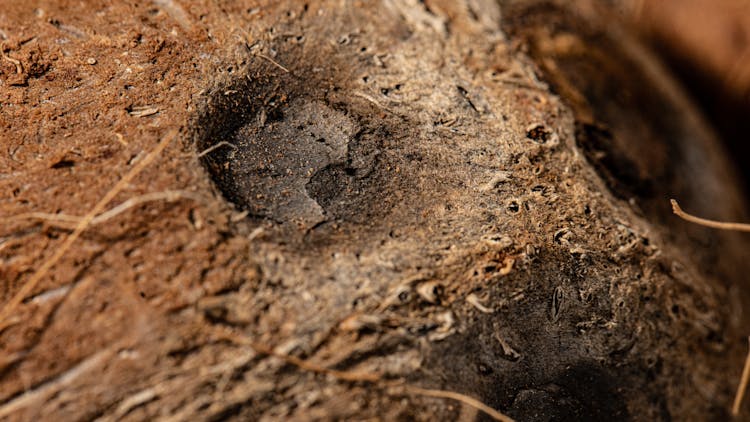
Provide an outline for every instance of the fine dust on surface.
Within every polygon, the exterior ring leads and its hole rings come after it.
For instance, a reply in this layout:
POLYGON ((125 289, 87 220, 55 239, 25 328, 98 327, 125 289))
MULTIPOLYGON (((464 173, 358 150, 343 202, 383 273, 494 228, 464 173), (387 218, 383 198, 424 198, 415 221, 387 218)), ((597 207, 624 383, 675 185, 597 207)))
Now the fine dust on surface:
MULTIPOLYGON (((430 1, 335 2, 181 2, 175 0, 112 5, 105 1, 9 4, 0 19, 3 53, 14 60, 0 63, 0 126, 7 154, 1 162, 2 222, 0 241, 2 299, 6 302, 70 231, 52 222, 11 217, 36 211, 82 215, 169 131, 179 127, 183 144, 169 149, 115 200, 177 188, 192 194, 178 201, 151 201, 88 230, 0 332, 0 416, 12 419, 239 419, 268 420, 313 418, 451 419, 471 413, 455 402, 406 395, 378 386, 311 373, 253 351, 251 341, 335 370, 376 372, 386 378, 468 394, 519 420, 720 418, 726 415, 741 359, 731 284, 746 268, 732 252, 733 239, 673 224, 659 208, 659 200, 633 188, 617 166, 621 158, 638 159, 625 140, 646 130, 656 149, 675 147, 657 131, 684 127, 630 112, 630 107, 655 96, 686 122, 698 120, 675 86, 635 93, 636 102, 615 102, 602 115, 581 113, 607 95, 608 85, 587 96, 565 70, 549 72, 556 60, 578 70, 563 49, 544 49, 544 41, 577 40, 584 44, 634 42, 605 28, 588 2, 559 11, 567 23, 548 26, 533 9, 552 2, 430 1), (608 135, 594 140, 592 154, 579 130, 584 123, 608 135)), ((707 159, 698 169, 689 153, 659 162, 668 176, 689 169, 708 179, 714 217, 734 219, 741 205, 714 139, 697 122, 681 142, 707 159)), ((620 54, 652 84, 670 80, 649 56, 627 43, 620 54)), ((684 207, 701 206, 701 187, 661 185, 662 192, 685 192, 684 207)), ((637 175, 645 184, 677 180, 643 171, 637 175)))

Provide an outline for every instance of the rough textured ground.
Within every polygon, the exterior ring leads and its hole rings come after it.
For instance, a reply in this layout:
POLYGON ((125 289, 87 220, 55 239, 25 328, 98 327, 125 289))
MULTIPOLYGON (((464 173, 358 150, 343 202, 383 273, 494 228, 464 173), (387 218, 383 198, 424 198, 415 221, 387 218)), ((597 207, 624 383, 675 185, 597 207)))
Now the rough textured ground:
POLYGON ((562 8, 553 2, 506 1, 250 2, 156 0, 129 2, 9 2, 0 13, 3 58, 0 62, 0 192, 0 297, 6 304, 69 233, 76 220, 29 214, 37 212, 82 216, 169 132, 179 128, 179 138, 109 206, 130 200, 130 208, 100 217, 0 328, 0 418, 88 420, 473 419, 477 412, 454 401, 424 397, 400 383, 466 393, 519 420, 671 420, 725 418, 744 354, 741 305, 746 301, 744 247, 738 238, 683 224, 670 216, 668 198, 678 197, 686 209, 713 218, 733 220, 744 217, 731 170, 713 136, 658 64, 590 2, 562 8))

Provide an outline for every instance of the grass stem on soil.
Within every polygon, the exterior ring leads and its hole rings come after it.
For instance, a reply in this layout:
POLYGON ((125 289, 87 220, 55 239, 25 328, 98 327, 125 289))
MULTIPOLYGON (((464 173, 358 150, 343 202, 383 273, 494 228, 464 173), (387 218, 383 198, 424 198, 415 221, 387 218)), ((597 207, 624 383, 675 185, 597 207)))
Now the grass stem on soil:
POLYGON ((78 223, 73 231, 57 249, 54 254, 41 265, 21 288, 0 310, 0 327, 5 326, 6 322, 26 296, 30 294, 37 285, 55 264, 64 256, 74 243, 104 209, 142 170, 150 164, 161 154, 177 135, 178 130, 174 129, 168 133, 146 157, 140 161, 113 186, 92 208, 78 223))
POLYGON ((682 210, 676 200, 672 199, 670 200, 674 214, 687 221, 703 226, 717 229, 750 232, 750 224, 743 223, 723 222, 702 218, 689 214, 682 210))

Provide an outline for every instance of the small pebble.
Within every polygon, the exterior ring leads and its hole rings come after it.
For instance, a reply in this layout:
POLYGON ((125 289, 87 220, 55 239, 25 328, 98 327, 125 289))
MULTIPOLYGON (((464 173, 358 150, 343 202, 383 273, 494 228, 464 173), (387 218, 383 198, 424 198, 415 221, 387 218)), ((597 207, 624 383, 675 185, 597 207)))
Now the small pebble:
POLYGON ((98 62, 97 61, 96 59, 92 57, 93 58, 89 58, 85 61, 90 65, 94 65, 98 62))

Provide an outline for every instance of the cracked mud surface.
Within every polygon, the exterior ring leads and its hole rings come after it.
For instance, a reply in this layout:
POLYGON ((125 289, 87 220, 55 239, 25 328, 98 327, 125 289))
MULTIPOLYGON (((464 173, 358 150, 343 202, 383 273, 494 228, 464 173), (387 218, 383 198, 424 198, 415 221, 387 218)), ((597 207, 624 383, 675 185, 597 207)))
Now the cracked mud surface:
POLYGON ((175 193, 138 204, 90 228, 0 330, 0 417, 11 419, 122 419, 257 420, 363 418, 426 420, 484 417, 453 401, 415 396, 383 383, 351 382, 301 369, 250 347, 255 343, 336 371, 374 372, 386 379, 468 394, 519 420, 658 420, 725 417, 742 358, 740 277, 747 269, 739 239, 670 220, 666 195, 679 195, 685 207, 715 218, 740 220, 743 207, 724 157, 689 105, 647 54, 628 44, 616 58, 595 56, 601 38, 618 45, 587 2, 554 14, 566 22, 551 24, 534 2, 473 0, 419 2, 390 0, 340 8, 338 2, 143 2, 114 6, 106 2, 13 4, 0 16, 4 53, 21 61, 21 70, 7 60, 0 64, 0 125, 4 149, 0 188, 12 194, 2 199, 0 296, 5 303, 71 230, 64 222, 25 215, 33 211, 82 215, 171 129, 180 128, 180 139, 116 198, 115 203, 157 192, 175 193), (591 93, 569 76, 597 59, 615 68, 628 61, 664 91, 638 92, 638 101, 664 100, 674 112, 667 122, 632 113, 630 101, 607 103, 608 84, 591 93), (638 180, 659 187, 645 195, 622 170, 623 162, 640 158, 629 140, 648 132, 655 150, 679 147, 683 156, 648 155, 636 170, 638 180), (681 176, 692 172, 705 183, 693 187, 681 176), (570 46, 590 52, 595 58, 571 53, 570 46))

